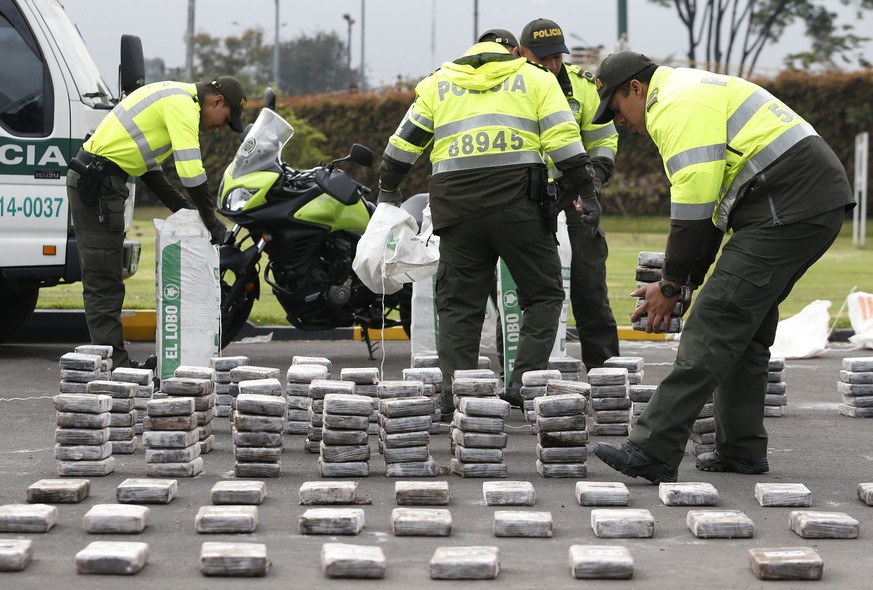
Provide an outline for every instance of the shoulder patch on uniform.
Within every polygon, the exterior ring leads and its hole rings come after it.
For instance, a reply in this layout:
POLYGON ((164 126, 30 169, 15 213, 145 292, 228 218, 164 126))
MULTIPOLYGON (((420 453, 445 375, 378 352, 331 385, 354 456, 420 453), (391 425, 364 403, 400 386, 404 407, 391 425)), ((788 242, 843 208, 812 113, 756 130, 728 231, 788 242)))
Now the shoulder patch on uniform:
POLYGON ((590 71, 588 70, 580 70, 580 75, 588 80, 592 82, 594 82, 596 75, 590 71))

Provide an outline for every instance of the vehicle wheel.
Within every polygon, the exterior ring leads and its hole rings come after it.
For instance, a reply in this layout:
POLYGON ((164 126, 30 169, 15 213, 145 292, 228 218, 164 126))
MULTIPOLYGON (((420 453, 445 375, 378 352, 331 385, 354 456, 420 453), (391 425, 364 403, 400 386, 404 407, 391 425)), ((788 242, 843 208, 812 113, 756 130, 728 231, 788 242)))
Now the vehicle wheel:
MULTIPOLYGON (((245 325, 253 307, 255 300, 259 298, 260 285, 256 276, 251 291, 244 291, 228 308, 226 313, 222 312, 221 324, 222 328, 221 339, 221 348, 224 349, 229 343, 233 341, 245 325)), ((220 285, 221 293, 222 309, 231 289, 231 285, 222 278, 220 285)))
POLYGON ((39 289, 35 287, 6 293, 0 293, 0 325, 2 329, 0 333, 0 343, 9 341, 28 320, 34 312, 39 294, 39 289))

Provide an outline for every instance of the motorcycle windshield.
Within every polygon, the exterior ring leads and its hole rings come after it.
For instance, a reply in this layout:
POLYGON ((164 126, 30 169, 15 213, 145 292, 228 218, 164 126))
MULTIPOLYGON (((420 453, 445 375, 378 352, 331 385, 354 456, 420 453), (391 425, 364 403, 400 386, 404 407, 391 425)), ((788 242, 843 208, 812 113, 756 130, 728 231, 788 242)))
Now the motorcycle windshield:
POLYGON ((269 170, 274 170, 279 167, 281 151, 294 133, 292 125, 276 112, 265 108, 261 112, 239 148, 232 163, 227 169, 227 173, 233 178, 238 178, 254 172, 269 170))

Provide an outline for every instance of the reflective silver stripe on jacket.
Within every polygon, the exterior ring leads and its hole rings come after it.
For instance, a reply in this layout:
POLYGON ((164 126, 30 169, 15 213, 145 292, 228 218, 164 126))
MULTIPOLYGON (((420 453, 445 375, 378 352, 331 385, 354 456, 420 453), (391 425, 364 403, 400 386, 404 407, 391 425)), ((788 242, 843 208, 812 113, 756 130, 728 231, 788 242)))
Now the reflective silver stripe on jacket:
POLYGON ((670 218, 677 220, 694 220, 709 219, 713 216, 717 203, 716 199, 706 203, 700 203, 688 204, 671 202, 671 209, 670 218))
POLYGON ((432 130, 434 125, 432 120, 418 113, 412 111, 410 106, 408 114, 409 118, 411 119, 427 130, 432 130))
POLYGON ((588 154, 592 159, 596 157, 604 158, 613 161, 615 160, 616 152, 613 148, 606 146, 599 146, 588 150, 588 154))
POLYGON ((586 153, 581 141, 577 141, 560 148, 548 152, 549 157, 555 162, 560 162, 574 156, 584 154, 586 153))
POLYGON ((716 144, 712 145, 695 147, 681 152, 673 156, 667 160, 666 166, 671 177, 684 168, 696 164, 725 160, 726 156, 726 146, 723 144, 716 144))
POLYGON ((134 117, 141 113, 147 108, 163 98, 175 95, 184 95, 190 98, 196 98, 191 93, 181 88, 164 88, 154 92, 133 106, 129 110, 120 104, 113 109, 113 113, 136 144, 147 170, 154 169, 158 158, 168 153, 173 147, 169 144, 151 148, 142 131, 134 121, 134 117))
POLYGON ((764 89, 760 89, 748 97, 747 97, 737 110, 728 118, 727 125, 727 143, 729 144, 758 111, 768 102, 775 99, 773 95, 764 89))
POLYGON ((386 147, 384 154, 397 161, 409 164, 413 164, 417 161, 419 154, 401 149, 395 146, 389 142, 386 147))
POLYGON ((443 160, 433 164, 433 175, 450 172, 480 168, 528 164, 535 165, 544 165, 543 159, 538 152, 530 151, 519 151, 493 154, 474 155, 443 160))
POLYGON ((492 113, 473 116, 457 121, 441 125, 434 130, 435 142, 443 139, 482 127, 503 127, 512 130, 519 130, 534 134, 539 133, 539 124, 534 120, 516 116, 492 113))
MULTIPOLYGON (((177 164, 184 162, 194 161, 198 161, 202 160, 200 148, 188 148, 190 149, 179 150, 175 150, 173 154, 175 160, 177 164)), ((180 177, 180 180, 183 186, 187 188, 197 186, 207 181, 207 177, 205 171, 204 172, 195 177, 180 177)))
POLYGON ((570 111, 566 110, 567 111, 558 111, 540 119, 539 126, 540 134, 551 128, 560 124, 566 123, 568 122, 573 124, 578 127, 570 111))
POLYGON ((733 180, 724 197, 719 204, 716 225, 725 232, 728 228, 728 218, 741 188, 759 172, 771 164, 793 146, 806 137, 818 135, 811 125, 803 123, 793 127, 772 141, 764 148, 748 160, 733 180))
POLYGON ((613 123, 601 128, 585 131, 582 132, 582 136, 583 142, 587 144, 611 137, 617 133, 613 123))

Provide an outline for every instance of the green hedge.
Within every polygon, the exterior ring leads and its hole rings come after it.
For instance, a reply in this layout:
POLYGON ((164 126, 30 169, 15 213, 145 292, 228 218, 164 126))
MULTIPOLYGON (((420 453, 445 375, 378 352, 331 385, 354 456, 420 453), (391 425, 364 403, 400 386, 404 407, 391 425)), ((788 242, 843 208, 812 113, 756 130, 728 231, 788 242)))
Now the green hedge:
MULTIPOLYGON (((374 188, 378 179, 378 165, 389 136, 393 133, 414 98, 413 92, 393 91, 382 94, 342 94, 287 98, 280 101, 279 112, 289 118, 296 130, 284 157, 294 167, 307 167, 318 161, 345 156, 354 142, 369 146, 375 153, 373 168, 368 170, 355 166, 348 169, 354 178, 374 188)), ((830 144, 846 167, 852 182, 854 171, 854 138, 858 132, 873 129, 873 70, 848 74, 830 74, 814 76, 801 73, 785 73, 774 79, 756 81, 809 121, 830 144)), ((615 175, 604 191, 604 209, 607 214, 667 214, 669 210, 669 189, 660 157, 651 139, 621 131, 615 175)), ((233 156, 238 144, 235 133, 204 134, 202 149, 210 182, 217 188, 222 172, 233 156)), ((401 186, 406 195, 428 191, 430 176, 429 153, 425 152, 401 186)), ((245 114, 247 120, 253 120, 261 108, 259 104, 251 104, 245 114)))

